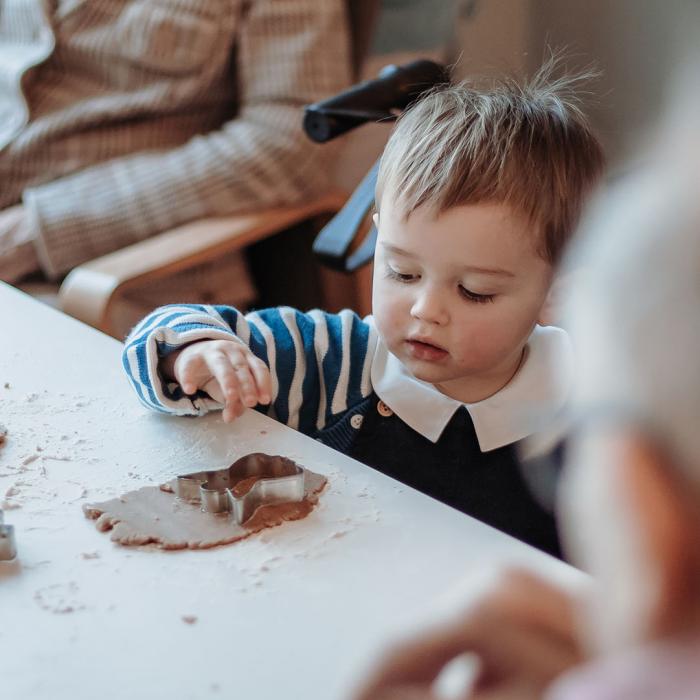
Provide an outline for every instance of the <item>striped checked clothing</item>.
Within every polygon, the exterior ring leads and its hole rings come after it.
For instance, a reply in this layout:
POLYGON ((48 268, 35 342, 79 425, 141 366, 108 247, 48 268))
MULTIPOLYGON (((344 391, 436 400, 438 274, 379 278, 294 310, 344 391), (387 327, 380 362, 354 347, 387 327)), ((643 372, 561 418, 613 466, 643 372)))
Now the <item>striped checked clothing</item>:
POLYGON ((372 394, 370 371, 378 336, 373 324, 348 310, 333 315, 316 309, 306 314, 286 306, 244 314, 229 306, 171 305, 156 310, 133 330, 126 342, 122 363, 141 402, 152 410, 181 415, 197 415, 222 406, 202 392, 195 397, 187 397, 177 383, 167 382, 158 369, 159 359, 186 344, 203 339, 239 339, 270 367, 272 382, 272 400, 270 406, 258 408, 281 422, 306 434, 314 435, 372 394))
POLYGON ((310 143, 301 132, 301 106, 344 88, 351 76, 344 0, 0 0, 0 210, 21 201, 25 204, 42 266, 49 276, 57 276, 80 263, 192 220, 299 201, 328 187, 324 167, 333 150, 310 143))

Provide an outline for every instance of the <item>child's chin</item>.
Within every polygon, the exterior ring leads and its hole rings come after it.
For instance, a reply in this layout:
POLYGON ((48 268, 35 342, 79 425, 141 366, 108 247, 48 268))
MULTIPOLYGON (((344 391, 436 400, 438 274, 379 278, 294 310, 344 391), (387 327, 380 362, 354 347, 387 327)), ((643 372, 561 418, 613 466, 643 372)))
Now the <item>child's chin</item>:
POLYGON ((453 378, 444 368, 440 368, 425 362, 414 361, 405 364, 413 376, 418 379, 430 383, 438 383, 453 378))

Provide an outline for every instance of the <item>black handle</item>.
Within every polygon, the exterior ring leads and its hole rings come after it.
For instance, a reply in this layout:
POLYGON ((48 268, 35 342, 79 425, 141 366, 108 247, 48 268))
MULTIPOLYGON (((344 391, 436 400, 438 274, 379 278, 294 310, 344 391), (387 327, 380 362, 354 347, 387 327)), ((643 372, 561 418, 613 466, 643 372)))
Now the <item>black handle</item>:
POLYGON ((321 260, 327 266, 340 271, 351 272, 370 261, 373 255, 377 232, 373 226, 360 247, 348 256, 348 251, 360 227, 374 204, 375 192, 379 162, 378 160, 353 193, 349 200, 333 219, 320 231, 313 244, 312 250, 321 260))
POLYGON ((362 82, 339 94, 306 107, 303 126, 308 136, 313 140, 320 143, 326 142, 369 121, 392 120, 396 117, 396 112, 403 110, 425 91, 438 84, 449 82, 448 70, 443 66, 430 60, 421 59, 402 66, 389 65, 382 69, 378 78, 362 82))

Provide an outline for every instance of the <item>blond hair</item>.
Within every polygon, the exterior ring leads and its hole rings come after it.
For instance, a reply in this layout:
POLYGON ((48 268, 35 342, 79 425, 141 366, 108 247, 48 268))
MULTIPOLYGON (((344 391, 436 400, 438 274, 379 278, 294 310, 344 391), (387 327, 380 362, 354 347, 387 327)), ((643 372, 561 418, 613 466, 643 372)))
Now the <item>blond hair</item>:
POLYGON ((557 262, 578 220, 583 202, 603 171, 604 156, 599 142, 590 129, 580 107, 574 89, 592 76, 591 72, 553 79, 552 73, 560 61, 554 57, 542 67, 531 81, 522 85, 511 79, 497 81, 484 88, 470 82, 436 89, 418 101, 402 115, 384 151, 379 171, 376 198, 379 209, 383 193, 390 191, 407 219, 416 208, 427 205, 438 215, 455 206, 488 202, 505 203, 524 216, 541 234, 536 246, 541 256, 552 263, 557 262))

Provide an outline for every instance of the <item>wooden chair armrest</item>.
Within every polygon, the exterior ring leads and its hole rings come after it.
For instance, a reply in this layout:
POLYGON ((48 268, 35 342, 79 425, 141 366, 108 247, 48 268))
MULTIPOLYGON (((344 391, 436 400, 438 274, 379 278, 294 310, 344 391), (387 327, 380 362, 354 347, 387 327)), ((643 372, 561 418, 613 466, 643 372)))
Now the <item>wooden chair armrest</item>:
POLYGON ((347 194, 340 192, 332 192, 309 203, 272 209, 262 212, 246 213, 228 217, 199 220, 176 228, 91 261, 72 270, 65 279, 59 291, 59 306, 65 312, 105 332, 110 333, 110 306, 117 295, 146 282, 167 276, 246 246, 301 222, 324 214, 337 212, 347 200, 347 194))

